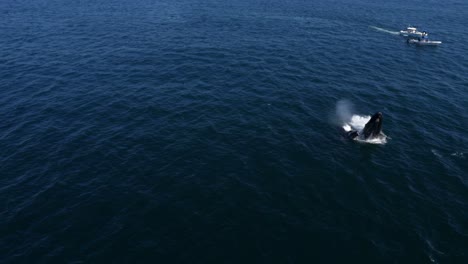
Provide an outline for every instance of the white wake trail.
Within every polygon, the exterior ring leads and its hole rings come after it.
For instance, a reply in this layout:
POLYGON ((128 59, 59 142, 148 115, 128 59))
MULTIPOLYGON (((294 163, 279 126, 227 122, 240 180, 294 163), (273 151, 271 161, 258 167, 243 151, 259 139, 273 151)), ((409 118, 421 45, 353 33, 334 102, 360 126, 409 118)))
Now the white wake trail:
POLYGON ((377 27, 373 26, 371 26, 369 27, 377 31, 386 33, 394 35, 399 35, 399 31, 393 31, 382 28, 377 27))

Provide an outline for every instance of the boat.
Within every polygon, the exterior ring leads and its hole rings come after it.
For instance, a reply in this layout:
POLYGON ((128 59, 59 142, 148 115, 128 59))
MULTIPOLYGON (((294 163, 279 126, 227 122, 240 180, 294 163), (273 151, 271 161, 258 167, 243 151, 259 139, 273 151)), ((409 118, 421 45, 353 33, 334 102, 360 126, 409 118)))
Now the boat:
POLYGON ((417 31, 417 28, 413 27, 407 27, 406 30, 402 30, 400 31, 400 35, 407 37, 418 38, 418 37, 422 37, 424 34, 423 32, 417 31))
POLYGON ((409 39, 407 42, 411 44, 415 44, 421 46, 437 46, 441 44, 443 42, 441 41, 433 41, 425 39, 420 39, 422 40, 416 39, 409 39))

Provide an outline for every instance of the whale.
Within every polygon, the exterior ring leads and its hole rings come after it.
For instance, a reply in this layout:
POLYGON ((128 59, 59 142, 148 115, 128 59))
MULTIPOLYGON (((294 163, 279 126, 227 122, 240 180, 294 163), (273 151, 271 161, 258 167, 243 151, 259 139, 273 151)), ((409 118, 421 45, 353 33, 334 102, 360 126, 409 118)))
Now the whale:
POLYGON ((359 131, 355 130, 352 130, 347 132, 347 136, 351 139, 355 139, 357 138, 367 140, 378 138, 385 136, 382 131, 383 116, 381 112, 378 112, 373 115, 372 116, 370 120, 366 123, 363 129, 359 131))

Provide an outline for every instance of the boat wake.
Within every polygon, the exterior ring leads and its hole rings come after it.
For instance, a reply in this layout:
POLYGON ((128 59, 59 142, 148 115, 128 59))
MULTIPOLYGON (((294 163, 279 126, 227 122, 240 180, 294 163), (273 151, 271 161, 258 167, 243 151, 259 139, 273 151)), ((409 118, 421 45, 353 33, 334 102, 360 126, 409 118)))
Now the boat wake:
POLYGON ((371 26, 369 27, 377 31, 386 33, 394 35, 399 35, 399 31, 393 31, 382 28, 377 27, 373 26, 371 26))

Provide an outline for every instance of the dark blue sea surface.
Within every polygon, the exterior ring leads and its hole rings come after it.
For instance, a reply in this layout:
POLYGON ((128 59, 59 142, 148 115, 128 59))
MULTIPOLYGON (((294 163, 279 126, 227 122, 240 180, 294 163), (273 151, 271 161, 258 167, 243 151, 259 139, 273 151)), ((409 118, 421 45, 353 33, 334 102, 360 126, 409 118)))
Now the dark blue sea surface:
POLYGON ((468 2, 464 0, 429 1, 337 0, 331 1, 273 0, 179 0, 5 0, 0 3, 0 263, 468 263, 468 2), (389 137, 386 144, 354 143, 343 136, 335 110, 340 101, 352 105, 350 114, 365 116, 381 110, 384 115, 384 131, 389 137), (438 47, 416 47, 395 34, 410 24, 429 32, 430 38, 444 42, 438 47))

